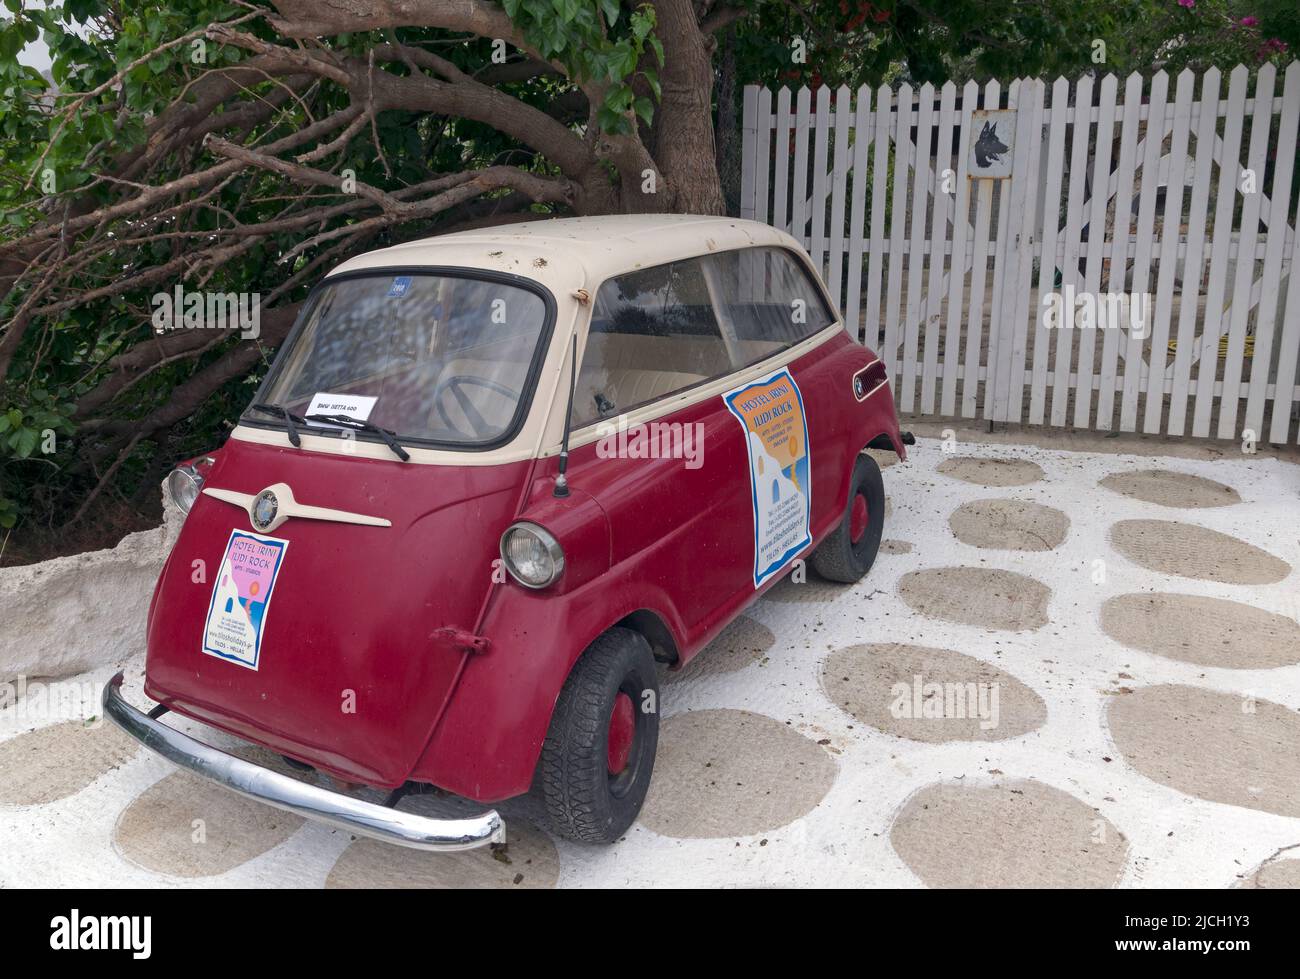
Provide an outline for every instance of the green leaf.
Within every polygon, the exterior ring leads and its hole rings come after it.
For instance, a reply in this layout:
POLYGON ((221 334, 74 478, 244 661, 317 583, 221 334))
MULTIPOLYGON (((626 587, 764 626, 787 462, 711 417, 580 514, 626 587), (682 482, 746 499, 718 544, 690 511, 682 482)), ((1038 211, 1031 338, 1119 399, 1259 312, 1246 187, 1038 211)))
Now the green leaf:
POLYGON ((36 446, 39 439, 38 431, 34 428, 22 428, 11 435, 10 446, 18 457, 23 459, 28 458, 36 446))
POLYGON ((630 87, 625 85, 620 85, 608 93, 604 104, 614 113, 623 113, 632 105, 634 94, 630 87))
POLYGON ((653 8, 642 6, 631 16, 631 26, 633 35, 637 41, 643 41, 656 24, 653 8))

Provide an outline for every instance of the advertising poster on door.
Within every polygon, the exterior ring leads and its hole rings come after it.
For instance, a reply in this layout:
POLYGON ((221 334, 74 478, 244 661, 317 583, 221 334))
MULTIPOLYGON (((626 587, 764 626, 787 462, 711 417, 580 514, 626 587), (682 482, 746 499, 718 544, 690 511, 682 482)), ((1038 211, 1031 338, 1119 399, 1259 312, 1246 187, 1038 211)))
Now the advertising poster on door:
POLYGON ((747 440, 755 535, 754 586, 758 588, 784 568, 797 554, 810 544, 811 483, 807 426, 801 392, 787 368, 723 394, 724 402, 743 427, 747 440))
POLYGON ((288 541, 235 530, 231 534, 217 576, 204 630, 203 652, 254 670, 258 669, 261 642, 268 608, 288 541))

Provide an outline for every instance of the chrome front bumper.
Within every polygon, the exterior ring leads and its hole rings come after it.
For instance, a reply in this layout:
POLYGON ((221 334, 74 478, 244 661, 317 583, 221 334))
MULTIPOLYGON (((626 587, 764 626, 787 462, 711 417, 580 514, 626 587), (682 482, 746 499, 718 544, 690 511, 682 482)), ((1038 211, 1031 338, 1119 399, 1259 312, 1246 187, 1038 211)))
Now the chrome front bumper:
POLYGON ((192 772, 217 783, 247 798, 364 836, 415 849, 452 852, 471 849, 491 843, 506 843, 505 823, 495 810, 467 819, 435 819, 404 812, 320 788, 245 761, 200 742, 144 714, 126 702, 119 691, 124 677, 119 671, 105 687, 102 699, 104 714, 145 747, 192 772))

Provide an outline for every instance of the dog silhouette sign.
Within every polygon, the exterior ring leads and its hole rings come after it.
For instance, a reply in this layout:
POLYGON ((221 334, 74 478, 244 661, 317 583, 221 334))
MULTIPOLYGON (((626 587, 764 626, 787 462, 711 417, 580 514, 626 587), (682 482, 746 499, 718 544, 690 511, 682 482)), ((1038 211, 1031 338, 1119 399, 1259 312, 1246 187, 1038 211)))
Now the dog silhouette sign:
POLYGON ((973 113, 969 139, 968 174, 974 178, 1007 178, 1011 176, 1014 153, 1015 110, 978 110, 973 113))

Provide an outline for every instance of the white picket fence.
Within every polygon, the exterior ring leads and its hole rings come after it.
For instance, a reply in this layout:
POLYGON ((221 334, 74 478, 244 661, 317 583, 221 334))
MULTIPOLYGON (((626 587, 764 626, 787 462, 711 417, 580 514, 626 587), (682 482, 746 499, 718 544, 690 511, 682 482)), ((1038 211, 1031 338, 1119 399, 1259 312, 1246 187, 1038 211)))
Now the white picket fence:
POLYGON ((1219 69, 1197 76, 1133 75, 1121 82, 1113 75, 1047 84, 1037 79, 942 86, 777 90, 745 88, 741 216, 769 222, 803 240, 841 306, 847 324, 890 365, 898 408, 905 413, 1203 437, 1294 441, 1300 397, 1300 284, 1287 288, 1297 261, 1300 185, 1296 164, 1300 100, 1299 61, 1278 77, 1274 67, 1232 69, 1224 92, 1219 69), (1150 295, 1150 307, 1143 329, 1051 329, 1042 318, 1043 298, 1069 288, 1076 294, 1150 295), (971 176, 967 149, 987 110, 1014 109, 1011 176, 998 180, 971 176))

